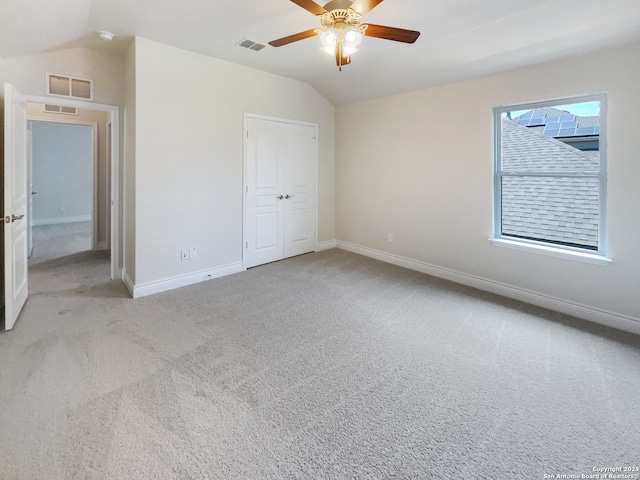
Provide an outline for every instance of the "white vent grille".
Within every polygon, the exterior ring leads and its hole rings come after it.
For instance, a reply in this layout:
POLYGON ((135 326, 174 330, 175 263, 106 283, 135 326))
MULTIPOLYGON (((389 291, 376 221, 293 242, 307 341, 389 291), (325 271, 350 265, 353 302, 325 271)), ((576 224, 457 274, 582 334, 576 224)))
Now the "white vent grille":
POLYGON ((49 94, 54 95, 70 96, 69 87, 69 78, 55 75, 50 75, 49 80, 49 94))
POLYGON ((92 80, 83 79, 48 73, 46 81, 47 95, 61 96, 89 100, 93 100, 93 84, 92 80))
POLYGON ((255 51, 259 51, 266 47, 266 45, 256 41, 249 39, 245 38, 236 44, 239 46, 255 51))
POLYGON ((90 81, 71 78, 71 97, 90 99, 92 97, 91 92, 92 86, 90 81))
POLYGON ((44 107, 44 112, 50 113, 54 113, 70 115, 78 115, 78 109, 75 107, 64 106, 47 104, 44 107))

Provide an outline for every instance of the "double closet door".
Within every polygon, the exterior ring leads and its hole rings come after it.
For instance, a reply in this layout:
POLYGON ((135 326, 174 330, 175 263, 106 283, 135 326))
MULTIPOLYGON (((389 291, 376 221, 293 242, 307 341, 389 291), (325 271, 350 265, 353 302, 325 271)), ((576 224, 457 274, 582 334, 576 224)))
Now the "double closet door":
POLYGON ((316 247, 317 212, 316 203, 317 163, 316 130, 315 125, 260 118, 248 116, 246 120, 244 212, 244 250, 243 261, 246 268, 314 251, 316 247))

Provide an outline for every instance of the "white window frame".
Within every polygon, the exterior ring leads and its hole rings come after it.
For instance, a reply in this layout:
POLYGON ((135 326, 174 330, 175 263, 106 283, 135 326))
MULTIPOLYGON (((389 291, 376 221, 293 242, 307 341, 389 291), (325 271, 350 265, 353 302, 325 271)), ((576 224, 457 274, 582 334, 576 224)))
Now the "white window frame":
POLYGON ((494 165, 493 170, 493 231, 490 240, 493 245, 549 255, 603 265, 609 264, 611 260, 607 256, 607 139, 608 135, 607 122, 607 97, 606 93, 601 93, 518 104, 498 106, 493 108, 494 165), (560 172, 542 172, 518 173, 501 170, 502 126, 501 118, 504 113, 523 110, 531 110, 536 108, 553 107, 593 101, 598 101, 600 105, 600 126, 599 143, 600 159, 598 172, 578 172, 574 173, 560 172), (598 249, 594 250, 549 242, 518 238, 502 234, 502 177, 515 177, 529 176, 536 177, 548 177, 565 178, 570 177, 589 178, 597 178, 599 182, 598 243, 598 249))

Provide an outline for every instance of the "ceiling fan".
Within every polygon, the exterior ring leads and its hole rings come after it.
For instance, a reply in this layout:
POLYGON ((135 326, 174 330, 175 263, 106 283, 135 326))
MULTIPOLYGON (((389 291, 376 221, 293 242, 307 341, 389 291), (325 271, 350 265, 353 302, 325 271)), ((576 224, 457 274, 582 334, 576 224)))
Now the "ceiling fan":
POLYGON ((290 0, 319 18, 323 27, 305 31, 269 42, 271 46, 278 47, 311 37, 319 34, 323 51, 335 56, 337 65, 341 72, 342 66, 351 63, 351 55, 357 51, 357 47, 361 41, 363 36, 369 36, 411 44, 415 42, 419 36, 421 32, 392 27, 370 24, 360 24, 361 17, 380 4, 384 0, 332 0, 323 7, 312 0, 290 0))

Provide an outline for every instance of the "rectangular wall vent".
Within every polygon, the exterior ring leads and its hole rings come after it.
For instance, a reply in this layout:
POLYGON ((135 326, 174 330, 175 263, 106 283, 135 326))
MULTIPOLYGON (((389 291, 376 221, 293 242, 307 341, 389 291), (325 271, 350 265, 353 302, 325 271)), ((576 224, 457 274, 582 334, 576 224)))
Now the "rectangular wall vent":
POLYGON ((236 44, 244 48, 246 48, 255 51, 259 51, 266 47, 266 45, 256 41, 245 38, 240 41, 236 44))
POLYGON ((46 91, 47 95, 61 96, 89 100, 93 100, 93 81, 91 80, 76 78, 60 75, 47 73, 46 78, 46 91))
POLYGON ((78 115, 78 108, 74 107, 55 105, 46 104, 44 107, 44 112, 50 113, 54 113, 70 115, 78 115))

